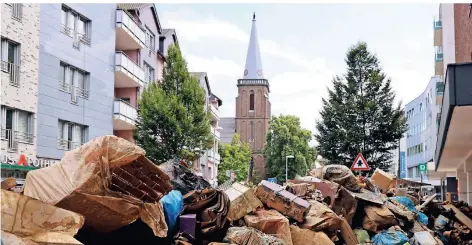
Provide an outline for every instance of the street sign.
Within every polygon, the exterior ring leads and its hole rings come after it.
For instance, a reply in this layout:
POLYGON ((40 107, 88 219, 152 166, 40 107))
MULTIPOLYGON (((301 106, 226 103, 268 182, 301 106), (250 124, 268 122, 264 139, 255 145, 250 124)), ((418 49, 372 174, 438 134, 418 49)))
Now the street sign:
POLYGON ((421 174, 425 174, 427 171, 427 163, 422 163, 418 165, 418 172, 421 174))
POLYGON ((353 163, 351 167, 351 170, 354 171, 369 171, 370 169, 370 168, 367 163, 367 162, 363 156, 362 153, 359 153, 353 163))
POLYGON ((400 172, 400 178, 402 179, 407 177, 406 174, 406 166, 405 162, 406 158, 406 155, 404 151, 401 151, 400 154, 400 162, 399 166, 400 172))

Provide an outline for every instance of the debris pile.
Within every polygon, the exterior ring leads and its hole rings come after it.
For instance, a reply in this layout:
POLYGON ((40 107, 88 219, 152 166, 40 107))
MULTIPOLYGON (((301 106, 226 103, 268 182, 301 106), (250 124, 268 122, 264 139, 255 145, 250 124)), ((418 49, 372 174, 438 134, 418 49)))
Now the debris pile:
POLYGON ((308 176, 297 176, 283 185, 263 180, 254 189, 242 183, 234 183, 227 189, 214 188, 203 178, 194 174, 186 161, 172 160, 157 166, 146 157, 142 149, 127 141, 114 136, 104 136, 91 141, 81 147, 66 154, 59 164, 28 172, 22 193, 13 193, 16 184, 14 179, 8 179, 2 182, 2 244, 139 244, 200 245, 320 245, 328 244, 425 245, 472 244, 472 207, 463 202, 439 202, 435 200, 436 194, 424 198, 406 188, 396 187, 396 177, 377 169, 371 178, 355 176, 347 166, 333 164, 312 170, 308 176))

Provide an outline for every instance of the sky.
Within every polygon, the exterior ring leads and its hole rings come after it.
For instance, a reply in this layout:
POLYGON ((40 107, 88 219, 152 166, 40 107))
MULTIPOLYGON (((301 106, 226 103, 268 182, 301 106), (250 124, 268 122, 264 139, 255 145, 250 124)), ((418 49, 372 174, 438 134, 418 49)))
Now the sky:
POLYGON ((433 17, 437 15, 439 4, 421 4, 156 4, 162 28, 175 28, 181 49, 188 64, 189 72, 207 72, 212 92, 223 100, 220 112, 222 117, 235 117, 236 80, 243 77, 253 13, 256 12, 257 28, 264 76, 270 83, 270 99, 272 106, 272 115, 291 114, 300 117, 302 126, 316 133, 315 127, 321 107, 321 98, 327 97, 327 87, 331 86, 333 76, 344 74, 346 70, 345 57, 348 48, 360 41, 366 41, 370 51, 376 54, 384 71, 392 80, 392 86, 397 95, 396 100, 404 105, 421 94, 434 74, 433 17))

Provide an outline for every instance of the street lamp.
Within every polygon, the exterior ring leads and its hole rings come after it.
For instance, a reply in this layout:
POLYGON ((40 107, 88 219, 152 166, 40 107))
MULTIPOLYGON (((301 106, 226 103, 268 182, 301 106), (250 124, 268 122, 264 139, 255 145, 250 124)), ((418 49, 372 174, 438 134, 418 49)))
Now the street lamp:
POLYGON ((291 159, 295 157, 293 155, 289 155, 287 156, 286 157, 286 183, 288 183, 288 159, 291 159))

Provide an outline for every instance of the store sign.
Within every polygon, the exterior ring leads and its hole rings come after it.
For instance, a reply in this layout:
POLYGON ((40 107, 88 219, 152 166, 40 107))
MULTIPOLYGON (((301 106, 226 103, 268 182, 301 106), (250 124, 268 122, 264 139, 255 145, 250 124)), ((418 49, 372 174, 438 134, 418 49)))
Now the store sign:
POLYGON ((404 151, 401 151, 400 154, 400 162, 399 166, 400 170, 400 177, 401 179, 406 178, 406 165, 405 163, 406 159, 406 155, 404 151))
POLYGON ((24 155, 22 154, 18 156, 19 155, 11 155, 3 154, 0 159, 1 163, 1 164, 5 164, 23 166, 29 166, 39 168, 47 167, 55 164, 59 161, 54 159, 38 158, 28 158, 24 155))

